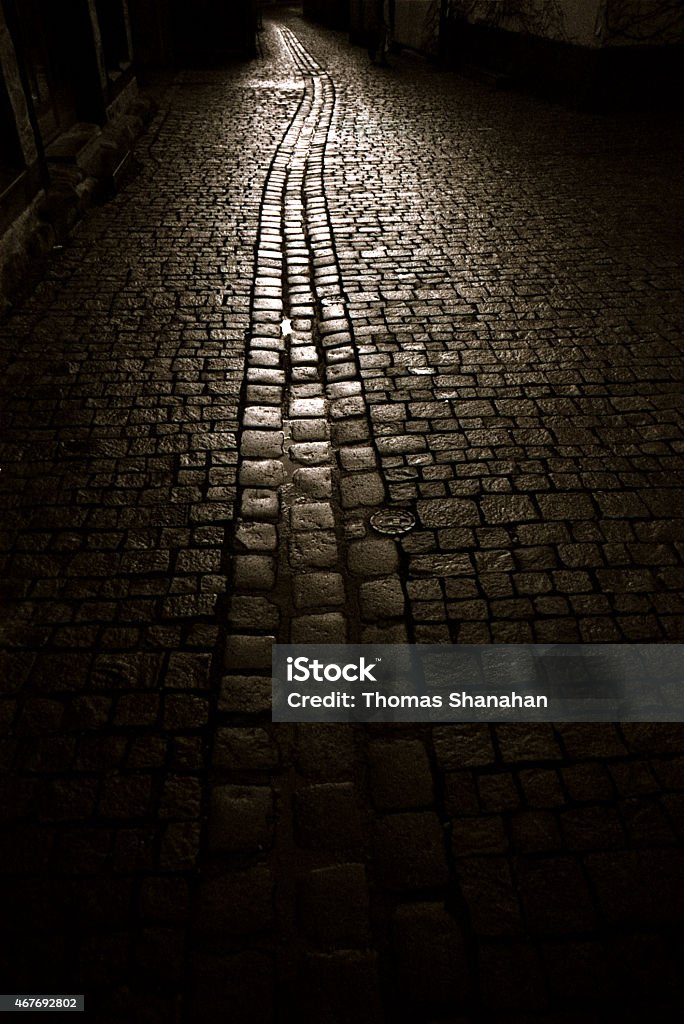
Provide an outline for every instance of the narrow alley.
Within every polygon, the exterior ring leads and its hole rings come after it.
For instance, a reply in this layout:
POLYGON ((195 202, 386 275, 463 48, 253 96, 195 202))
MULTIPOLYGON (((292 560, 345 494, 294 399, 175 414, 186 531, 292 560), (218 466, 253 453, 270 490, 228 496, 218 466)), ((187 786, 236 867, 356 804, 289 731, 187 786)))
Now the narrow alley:
POLYGON ((85 993, 85 1013, 107 1024, 390 1024, 588 1024, 679 1020, 684 1009, 681 974, 684 903, 684 735, 680 724, 279 724, 271 721, 271 646, 275 643, 557 644, 681 644, 684 640, 681 472, 684 190, 682 122, 670 113, 589 113, 444 71, 409 49, 390 54, 390 68, 377 66, 346 37, 281 8, 267 12, 254 59, 184 69, 155 83, 158 112, 138 142, 130 179, 108 202, 94 207, 52 254, 44 279, 0 319, 1 697, 0 860, 3 920, 0 963, 5 993, 85 993))

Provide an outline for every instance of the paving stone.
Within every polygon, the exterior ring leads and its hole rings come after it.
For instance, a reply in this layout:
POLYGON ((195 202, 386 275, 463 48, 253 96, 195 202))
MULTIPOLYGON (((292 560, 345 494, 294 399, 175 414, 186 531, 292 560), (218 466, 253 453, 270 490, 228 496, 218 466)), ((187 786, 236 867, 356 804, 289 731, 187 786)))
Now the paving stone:
POLYGON ((396 958, 396 983, 403 999, 421 1006, 464 1006, 471 992, 472 981, 464 934, 442 903, 421 902, 398 907, 392 921, 392 940, 396 958))
POLYGON ((250 551, 275 551, 277 544, 276 526, 264 523, 253 523, 241 521, 238 525, 235 536, 236 545, 250 551))
POLYGON ((310 442, 327 440, 330 436, 330 426, 327 420, 321 418, 311 419, 295 419, 290 424, 293 440, 296 442, 310 442))
POLYGON ((229 714, 256 715, 268 712, 271 708, 272 682, 270 676, 250 676, 230 675, 222 679, 218 702, 219 711, 229 714))
POLYGON ((502 854, 507 852, 509 845, 507 835, 502 817, 492 815, 452 822, 452 849, 455 856, 464 856, 480 854, 502 854))
POLYGON ((275 768, 279 760, 279 753, 277 747, 265 730, 255 727, 225 727, 217 730, 214 754, 214 763, 216 767, 232 771, 262 771, 275 768))
POLYGON ((369 428, 365 418, 358 418, 347 420, 339 420, 331 424, 331 434, 334 445, 340 446, 357 442, 363 442, 369 440, 369 428))
POLYGON ((235 587, 242 590, 269 591, 274 588, 276 577, 276 567, 274 558, 263 555, 236 555, 233 560, 233 574, 235 587))
POLYGON ((246 786, 224 785, 213 787, 211 793, 211 804, 209 820, 209 841, 212 851, 231 852, 253 850, 264 850, 270 846, 272 837, 273 797, 271 788, 262 786, 246 786))
POLYGON ((341 500, 344 508, 354 508, 360 506, 376 506, 384 502, 385 492, 381 477, 376 473, 359 472, 347 477, 342 477, 340 484, 341 500))
POLYGON ((140 910, 144 919, 165 922, 181 921, 187 918, 191 906, 190 894, 187 880, 183 878, 171 878, 167 875, 149 877, 144 880, 141 886, 140 899, 140 910))
POLYGON ((369 906, 367 882, 364 865, 351 863, 322 868, 310 871, 299 881, 299 904, 304 928, 317 949, 343 949, 368 948, 370 937, 369 906))
POLYGON ((300 615, 292 617, 290 642, 308 644, 343 644, 347 642, 348 636, 348 626, 345 617, 339 613, 326 613, 322 614, 300 615))
POLYGON ((503 757, 507 762, 561 759, 562 756, 555 736, 551 727, 544 724, 526 725, 517 723, 496 726, 496 735, 503 757))
POLYGON ((276 637, 267 636, 240 634, 234 634, 228 638, 225 657, 225 667, 233 671, 238 670, 256 670, 271 667, 271 649, 276 637))
POLYGON ((647 926, 653 927, 656 922, 676 921, 681 913, 681 890, 676 881, 677 872, 681 870, 681 850, 652 850, 647 853, 628 849, 618 851, 598 852, 587 855, 584 861, 590 881, 597 898, 600 911, 607 922, 617 924, 637 918, 647 926))
POLYGON ((165 782, 160 807, 160 818, 176 821, 193 821, 199 817, 202 793, 199 779, 181 776, 169 776, 165 782))
POLYGON ((405 597, 399 580, 395 578, 375 580, 361 584, 359 591, 359 599, 362 619, 369 621, 390 618, 403 617, 405 612, 405 597))
MULTIPOLYGON (((163 835, 159 857, 159 866, 162 870, 175 871, 193 870, 197 862, 200 845, 200 828, 195 822, 176 822, 168 825, 163 835)), ((127 836, 127 849, 120 854, 119 870, 150 870, 153 863, 150 846, 153 841, 148 832, 139 835, 127 836)))
POLYGON ((507 858, 500 856, 464 857, 458 860, 456 871, 463 895, 470 909, 473 927, 477 935, 483 937, 512 937, 523 933, 524 927, 517 894, 507 858))
POLYGON ((404 436, 384 437, 379 437, 376 442, 378 450, 381 456, 410 453, 421 452, 426 449, 426 442, 423 437, 411 435, 402 435, 404 436))
POLYGON ((571 850, 594 850, 620 848, 626 845, 625 831, 617 810, 609 806, 590 806, 564 810, 560 816, 560 824, 567 847, 571 850))
POLYGON ((299 772, 307 778, 329 781, 344 780, 347 775, 347 766, 355 756, 355 737, 349 726, 344 725, 334 726, 327 724, 308 723, 297 726, 297 737, 294 752, 295 763, 299 772))
POLYGON ((270 429, 268 430, 246 430, 242 433, 240 448, 241 454, 247 458, 265 458, 281 456, 283 449, 283 435, 282 431, 270 429))
POLYGON ((325 416, 325 399, 313 397, 314 398, 295 398, 290 401, 289 408, 289 414, 290 418, 295 418, 300 417, 309 419, 325 416))
POLYGON ((269 405, 257 405, 251 404, 246 407, 243 417, 243 423, 245 428, 258 430, 260 431, 266 429, 280 431, 282 424, 282 415, 280 409, 274 407, 269 405))
POLYGON ((370 538, 356 541, 349 545, 348 552, 348 567, 351 572, 360 575, 385 575, 395 572, 398 567, 398 558, 396 545, 392 540, 383 538, 370 538))
POLYGON ((516 809, 520 804, 520 796, 513 777, 508 771, 494 774, 483 775, 478 780, 478 795, 482 808, 487 811, 500 811, 516 809))
POLYGON ((371 793, 375 804, 380 810, 404 810, 430 806, 434 798, 433 781, 431 768, 424 745, 418 740, 395 740, 390 742, 384 741, 376 741, 369 744, 368 751, 371 793))
POLYGON ((548 1004, 544 986, 538 954, 532 945, 524 942, 508 944, 506 957, 501 957, 499 946, 490 943, 482 945, 480 949, 480 990, 482 1002, 488 1012, 504 1012, 510 1016, 511 1012, 533 1012, 546 1011, 548 1004))
POLYGON ((378 868, 380 884, 385 888, 398 891, 431 888, 444 885, 448 882, 449 873, 445 855, 443 831, 437 815, 431 812, 407 812, 387 815, 378 821, 374 828, 374 854, 378 868))
POLYGON ((320 530, 308 531, 300 530, 294 533, 289 542, 289 557, 292 568, 296 570, 318 568, 326 568, 335 567, 339 560, 337 540, 333 531, 320 530))
POLYGON ((293 366, 308 365, 318 365, 318 353, 315 346, 297 345, 293 345, 290 352, 290 358, 293 366))
POLYGON ((537 501, 543 516, 549 520, 558 519, 563 520, 586 519, 593 519, 596 515, 589 495, 574 493, 543 495, 538 496, 537 501))
POLYGON ((334 513, 331 505, 325 502, 308 502, 293 506, 290 514, 292 529, 305 531, 318 530, 328 530, 333 528, 335 523, 334 513))
POLYGON ((445 498, 419 502, 417 508, 419 517, 422 524, 427 527, 463 525, 475 525, 479 523, 480 519, 476 504, 461 498, 445 498))
POLYGON ((321 467, 304 467, 296 470, 293 476, 293 480, 297 490, 302 496, 316 499, 329 498, 332 493, 332 481, 330 469, 321 467))
POLYGON ((523 910, 531 933, 563 934, 568 933, 585 933, 591 931, 595 924, 595 913, 586 880, 579 864, 569 857, 550 857, 539 859, 519 859, 516 864, 516 876, 523 910))
POLYGON ((283 399, 283 388, 279 386, 250 384, 246 388, 246 400, 251 406, 268 405, 280 407, 283 399))
POLYGON ((366 470, 375 468, 375 455, 373 449, 367 446, 348 446, 340 449, 339 454, 340 463, 345 471, 355 471, 366 470))
POLYGON ((277 488, 284 480, 284 468, 281 462, 273 459, 260 459, 256 460, 243 461, 240 471, 239 480, 240 484, 246 488, 277 488))
POLYGON ((360 639, 362 643, 377 644, 401 644, 410 643, 407 629, 404 623, 388 625, 384 624, 380 625, 375 624, 362 627, 360 639))
POLYGON ((285 371, 271 367, 257 367, 251 366, 247 368, 246 379, 251 384, 280 385, 285 385, 285 371))
POLYGON ((297 609, 337 606, 345 603, 344 577, 337 573, 311 572, 309 573, 297 573, 293 578, 293 590, 294 604, 297 609))
POLYGON ((269 631, 277 630, 280 618, 280 612, 276 605, 264 597, 233 595, 230 606, 229 619, 229 625, 235 629, 254 629, 258 627, 269 631))
MULTIPOLYGON (((516 523, 539 518, 538 514, 532 502, 528 497, 520 495, 496 495, 498 496, 483 497, 480 501, 480 507, 484 518, 486 522, 495 524, 516 523)), ((568 515, 559 515, 558 518, 567 519, 568 515)), ((546 499, 539 498, 540 503, 546 499)))
POLYGON ((312 442, 292 444, 289 450, 290 457, 297 463, 304 465, 320 465, 328 462, 331 454, 329 443, 322 441, 310 441, 312 442))
POLYGON ((245 870, 218 874, 205 879, 200 890, 200 897, 196 911, 195 927, 203 933, 222 935, 238 935, 258 932, 271 924, 273 917, 273 880, 270 870, 264 866, 257 866, 245 870))
POLYGON ((343 860, 361 856, 363 848, 363 837, 356 794, 352 783, 323 783, 302 788, 295 794, 295 835, 298 845, 309 850, 325 851, 343 860))
POLYGON ((565 845, 562 831, 557 818, 553 813, 547 810, 532 810, 514 815, 510 820, 510 835, 511 849, 519 853, 528 853, 533 854, 557 852, 562 851, 565 845))
POLYGON ((453 725, 448 727, 436 726, 432 730, 435 752, 441 769, 459 769, 465 767, 491 765, 497 761, 489 727, 485 725, 453 725))
POLYGON ((356 379, 357 371, 356 364, 352 361, 346 362, 340 361, 327 366, 326 371, 326 377, 327 381, 333 383, 338 381, 351 380, 356 379))
POLYGON ((327 390, 330 398, 333 399, 330 403, 330 415, 333 421, 365 415, 366 411, 365 399, 361 396, 353 396, 334 398, 334 390, 340 390, 343 385, 339 385, 329 386, 327 390), (333 394, 329 393, 333 390, 333 394))
POLYGON ((279 352, 253 348, 248 355, 248 365, 253 366, 268 367, 279 368, 282 361, 279 352))
MULTIPOLYGON (((335 408, 344 409, 343 405, 339 404, 342 399, 347 399, 362 395, 362 385, 360 380, 352 379, 347 380, 327 383, 326 391, 326 395, 332 402, 330 409, 333 418, 340 418, 335 413, 335 408)), ((353 403, 349 408, 355 408, 357 403, 353 403)), ((365 414, 365 404, 363 411, 365 414)))
POLYGON ((242 516, 246 519, 263 520, 276 520, 279 513, 279 500, 277 492, 264 489, 247 488, 242 492, 241 509, 242 516))

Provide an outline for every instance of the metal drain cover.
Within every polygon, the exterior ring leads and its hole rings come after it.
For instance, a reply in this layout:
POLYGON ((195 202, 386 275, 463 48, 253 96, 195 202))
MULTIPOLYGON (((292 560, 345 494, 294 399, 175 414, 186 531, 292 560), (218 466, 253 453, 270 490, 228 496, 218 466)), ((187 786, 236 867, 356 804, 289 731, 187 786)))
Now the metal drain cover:
POLYGON ((415 517, 408 511, 399 509, 393 510, 387 508, 375 513, 371 516, 369 521, 371 526, 376 532, 387 535, 400 535, 408 532, 413 529, 416 524, 415 517))

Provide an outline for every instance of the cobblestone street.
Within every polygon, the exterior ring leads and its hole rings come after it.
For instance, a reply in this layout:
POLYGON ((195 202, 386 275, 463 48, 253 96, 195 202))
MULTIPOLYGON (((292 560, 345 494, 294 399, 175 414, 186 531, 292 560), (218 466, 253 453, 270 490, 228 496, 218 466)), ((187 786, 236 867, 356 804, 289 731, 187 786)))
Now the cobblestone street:
POLYGON ((2 974, 5 992, 84 992, 91 1019, 108 1024, 391 1024, 604 1024, 681 1019, 684 898, 684 733, 680 724, 292 725, 271 723, 272 643, 680 643, 684 641, 681 475, 684 186, 681 122, 652 113, 608 115, 571 110, 444 72, 409 51, 391 55, 389 69, 372 65, 365 50, 285 9, 260 32, 258 58, 224 67, 184 70, 158 90, 161 108, 136 149, 136 173, 121 192, 86 216, 32 295, 0 320, 1 743, 2 974), (396 538, 373 531, 370 516, 387 508, 412 513, 416 527, 396 538))

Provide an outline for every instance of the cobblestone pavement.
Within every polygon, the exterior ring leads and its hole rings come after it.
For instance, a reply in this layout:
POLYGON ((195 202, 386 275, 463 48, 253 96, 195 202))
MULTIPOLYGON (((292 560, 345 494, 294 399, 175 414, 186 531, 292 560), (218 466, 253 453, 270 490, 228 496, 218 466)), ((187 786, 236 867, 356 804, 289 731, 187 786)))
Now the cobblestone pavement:
POLYGON ((263 33, 260 59, 235 68, 180 73, 139 151, 140 173, 123 194, 88 218, 33 297, 1 325, 3 570, 2 745, 3 974, 6 991, 86 991, 95 1020, 384 1023, 673 1021, 681 1015, 684 742, 680 725, 274 726, 270 721, 271 641, 568 642, 682 640, 682 574, 677 476, 681 458, 681 149, 671 121, 598 117, 488 90, 401 54, 386 72, 343 39, 286 14, 263 33), (384 506, 411 510, 418 526, 398 542, 372 533, 368 516, 384 506))

